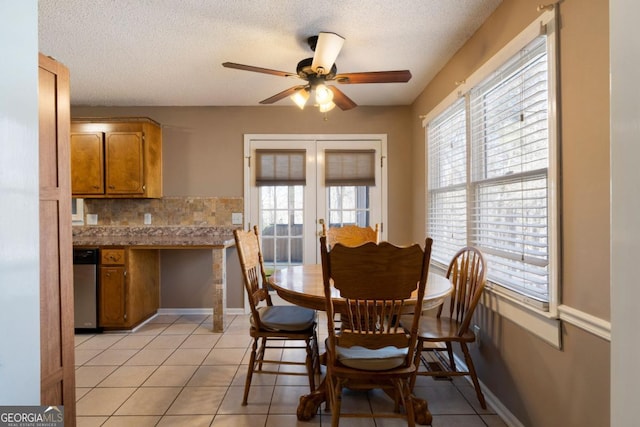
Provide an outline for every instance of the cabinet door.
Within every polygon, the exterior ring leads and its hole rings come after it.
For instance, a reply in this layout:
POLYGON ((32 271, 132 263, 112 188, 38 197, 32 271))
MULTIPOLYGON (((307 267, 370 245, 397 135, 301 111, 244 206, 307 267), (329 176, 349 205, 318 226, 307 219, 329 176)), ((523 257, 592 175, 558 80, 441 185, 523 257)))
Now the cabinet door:
POLYGON ((93 133, 73 133, 70 138, 71 146, 71 181, 72 193, 75 195, 93 195, 104 194, 103 143, 103 132, 95 132, 93 133))
POLYGON ((101 266, 100 271, 100 327, 115 327, 124 326, 126 319, 126 309, 125 268, 122 266, 101 266))
POLYGON ((106 194, 144 194, 144 165, 143 136, 141 132, 107 132, 105 142, 106 164, 106 194))
MULTIPOLYGON (((41 54, 39 58, 39 171, 40 305, 39 317, 40 331, 40 405, 64 405, 64 425, 74 426, 76 419, 74 344, 73 270, 72 259, 71 200, 69 177, 69 110, 69 73, 65 66, 41 54)), ((11 290, 8 286, 3 286, 3 293, 20 292, 11 290)), ((3 383, 4 388, 21 386, 3 383)), ((4 323, 3 327, 21 327, 4 323)))

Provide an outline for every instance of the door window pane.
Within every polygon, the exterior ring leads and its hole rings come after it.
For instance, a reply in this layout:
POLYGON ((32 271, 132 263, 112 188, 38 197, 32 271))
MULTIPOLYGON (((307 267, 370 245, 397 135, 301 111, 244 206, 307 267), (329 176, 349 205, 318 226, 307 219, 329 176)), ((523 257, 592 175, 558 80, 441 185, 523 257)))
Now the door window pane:
POLYGON ((302 242, 303 230, 303 222, 304 188, 301 184, 292 186, 263 186, 259 188, 260 210, 260 228, 262 236, 262 247, 265 266, 269 269, 275 269, 290 265, 301 264, 303 259, 303 246, 302 242))
POLYGON ((328 188, 328 207, 329 227, 339 227, 346 225, 370 226, 370 208, 369 186, 332 186, 328 188))

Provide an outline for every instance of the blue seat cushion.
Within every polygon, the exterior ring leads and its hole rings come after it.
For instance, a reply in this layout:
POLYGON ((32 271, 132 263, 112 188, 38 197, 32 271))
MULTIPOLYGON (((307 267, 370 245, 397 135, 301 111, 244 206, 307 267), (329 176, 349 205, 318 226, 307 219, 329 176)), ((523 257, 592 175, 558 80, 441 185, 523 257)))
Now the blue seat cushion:
POLYGON ((378 349, 370 349, 360 346, 344 347, 336 346, 336 355, 339 362, 345 366, 356 369, 372 371, 382 371, 396 368, 404 364, 408 353, 408 348, 398 348, 394 346, 389 346, 378 349))
MULTIPOLYGON (((267 329, 275 331, 302 331, 308 329, 314 324, 316 317, 315 311, 310 309, 297 306, 266 306, 258 308, 261 323, 267 329)), ((252 325, 255 326, 252 318, 252 325)))

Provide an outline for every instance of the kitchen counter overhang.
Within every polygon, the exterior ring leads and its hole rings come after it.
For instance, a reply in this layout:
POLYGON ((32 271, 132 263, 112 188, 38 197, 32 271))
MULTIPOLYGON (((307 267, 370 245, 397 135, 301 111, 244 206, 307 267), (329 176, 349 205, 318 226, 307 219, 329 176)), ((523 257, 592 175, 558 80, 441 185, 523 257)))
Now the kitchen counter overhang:
POLYGON ((74 247, 91 246, 103 247, 110 246, 122 246, 134 248, 157 249, 212 249, 213 293, 213 332, 220 332, 224 331, 224 313, 226 306, 226 248, 230 247, 235 245, 233 230, 238 227, 220 226, 92 226, 74 226, 72 230, 73 242, 74 247))
POLYGON ((73 246, 91 245, 108 246, 135 246, 155 248, 177 248, 181 247, 190 248, 225 248, 235 245, 233 231, 235 227, 219 226, 73 226, 73 246))

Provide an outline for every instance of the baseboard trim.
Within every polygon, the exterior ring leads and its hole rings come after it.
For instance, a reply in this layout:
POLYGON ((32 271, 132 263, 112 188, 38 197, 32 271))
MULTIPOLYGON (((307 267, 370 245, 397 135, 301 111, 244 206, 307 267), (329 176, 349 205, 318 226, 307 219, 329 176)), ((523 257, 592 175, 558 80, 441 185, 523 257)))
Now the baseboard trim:
MULTIPOLYGON (((491 407, 495 409, 496 413, 504 422, 507 426, 512 427, 525 427, 524 424, 519 421, 495 395, 480 381, 483 393, 487 402, 491 407)), ((470 377, 467 381, 471 382, 470 377)))
POLYGON ((159 308, 157 311, 157 315, 213 315, 213 308, 159 308))
MULTIPOLYGON (((159 308, 157 314, 160 315, 212 315, 213 312, 213 308, 159 308)), ((243 308, 225 308, 225 315, 244 315, 245 313, 243 308)))
MULTIPOLYGON (((483 382, 479 379, 480 386, 486 401, 489 406, 493 408, 507 426, 512 427, 525 427, 524 424, 519 421, 514 414, 510 412, 506 406, 499 400, 483 382)), ((464 360, 454 353, 455 362, 459 370, 468 370, 464 360)), ((472 379, 468 376, 464 377, 473 387, 472 379)))
POLYGON ((611 340, 611 322, 605 320, 592 315, 569 306, 563 304, 558 306, 558 311, 560 320, 564 321, 584 330, 610 342, 611 340))

